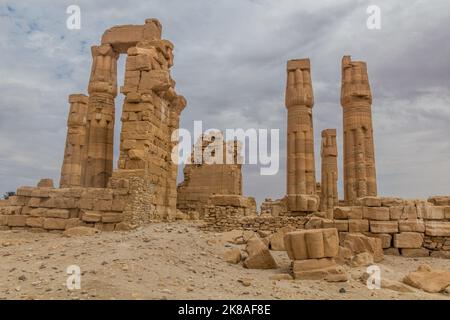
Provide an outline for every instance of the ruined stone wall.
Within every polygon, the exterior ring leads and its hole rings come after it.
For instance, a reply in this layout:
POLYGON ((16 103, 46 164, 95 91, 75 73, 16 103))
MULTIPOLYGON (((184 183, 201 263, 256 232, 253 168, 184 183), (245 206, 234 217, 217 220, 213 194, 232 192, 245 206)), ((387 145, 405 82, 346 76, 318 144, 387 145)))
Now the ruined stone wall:
POLYGON ((149 182, 154 186, 153 191, 155 195, 152 200, 162 217, 176 214, 176 187, 177 165, 171 160, 172 149, 175 145, 171 140, 172 133, 179 127, 179 117, 186 104, 184 97, 177 95, 174 89, 175 81, 171 78, 169 69, 173 63, 172 49, 173 45, 167 40, 137 42, 136 47, 129 48, 126 66, 125 83, 121 90, 126 96, 122 112, 122 126, 118 172, 113 176, 128 175, 133 175, 149 182))
POLYGON ((357 200, 358 205, 334 208, 334 220, 323 219, 323 227, 336 227, 342 235, 349 233, 362 233, 369 236, 380 238, 384 249, 392 253, 407 256, 429 256, 450 255, 450 197, 433 197, 427 200, 406 200, 398 198, 366 197, 357 200))
POLYGON ((220 232, 229 231, 234 229, 271 231, 273 232, 285 226, 289 225, 295 228, 303 229, 307 219, 306 217, 278 216, 272 216, 268 214, 257 215, 256 210, 256 204, 253 198, 234 196, 217 195, 210 198, 210 204, 205 209, 204 224, 200 227, 204 230, 220 232))
POLYGON ((309 214, 317 212, 318 198, 317 196, 300 195, 299 198, 302 202, 306 202, 302 206, 308 208, 308 212, 300 211, 293 211, 295 212, 289 210, 288 202, 288 198, 287 196, 281 199, 271 200, 273 199, 266 199, 261 205, 260 211, 262 215, 265 214, 270 215, 275 217, 282 216, 306 216, 309 214))
POLYGON ((201 217, 203 217, 205 208, 209 203, 209 199, 211 195, 242 195, 242 180, 241 165, 237 160, 239 156, 240 146, 237 141, 230 141, 226 142, 221 138, 216 138, 213 133, 201 137, 194 147, 189 163, 184 166, 184 181, 178 185, 177 192, 177 208, 182 211, 188 212, 193 211, 197 211, 201 217), (203 157, 209 157, 211 161, 204 159, 198 164, 194 163, 195 157, 195 148, 199 148, 203 157), (226 163, 226 152, 230 152, 230 159, 233 159, 233 163, 226 163), (223 160, 219 163, 215 162, 211 153, 223 160), (223 153, 220 155, 215 155, 219 151, 223 153))
POLYGON ((62 230, 80 224, 106 230, 120 230, 156 220, 169 220, 176 215, 176 188, 177 164, 170 158, 177 142, 170 138, 179 125, 180 115, 186 104, 184 97, 175 93, 175 81, 171 78, 170 69, 173 64, 173 46, 168 40, 161 40, 161 24, 155 19, 147 19, 144 26, 129 25, 113 27, 105 32, 101 45, 92 47, 92 65, 88 88, 89 96, 78 94, 69 96, 70 107, 65 151, 61 175, 61 189, 53 189, 53 182, 45 180, 36 187, 23 187, 18 189, 17 196, 1 206, 0 221, 1 228, 30 228, 38 230, 62 230), (113 172, 113 150, 115 115, 114 99, 117 94, 117 59, 121 53, 127 53, 125 81, 121 91, 125 96, 121 119, 122 123, 118 169, 113 172))
POLYGON ((126 184, 119 189, 99 188, 84 188, 78 187, 57 189, 40 187, 22 187, 17 190, 16 196, 10 197, 7 206, 0 207, 0 225, 2 229, 29 229, 33 231, 62 231, 77 226, 95 227, 100 230, 110 231, 128 229, 131 225, 126 222, 123 213, 126 203, 126 198, 129 194, 129 188, 126 184))
POLYGON ((267 197, 261 205, 260 210, 260 214, 263 215, 268 215, 276 217, 281 216, 287 215, 288 211, 287 204, 287 199, 285 198, 281 199, 273 200, 267 197))
POLYGON ((278 217, 266 215, 256 215, 246 216, 243 208, 229 206, 208 206, 204 220, 205 224, 200 227, 204 230, 219 232, 231 231, 237 229, 257 231, 269 231, 274 232, 283 227, 287 226, 291 226, 296 229, 303 229, 306 222, 306 217, 278 216, 278 217))

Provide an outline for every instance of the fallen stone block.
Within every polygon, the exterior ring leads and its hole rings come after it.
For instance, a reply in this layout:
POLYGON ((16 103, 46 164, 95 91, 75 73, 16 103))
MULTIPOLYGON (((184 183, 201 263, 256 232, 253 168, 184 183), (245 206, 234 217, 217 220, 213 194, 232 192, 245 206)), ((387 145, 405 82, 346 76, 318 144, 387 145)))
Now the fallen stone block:
POLYGON ((300 280, 323 280, 333 282, 343 282, 348 280, 348 276, 343 267, 336 264, 334 259, 328 258, 324 258, 320 259, 311 259, 298 261, 294 261, 292 268, 295 279, 300 280))
POLYGON ((339 239, 337 229, 333 228, 327 229, 313 229, 290 232, 285 235, 284 240, 286 250, 291 260, 301 260, 314 258, 337 257, 339 252, 339 239))
POLYGON ((272 269, 277 268, 277 265, 267 246, 264 244, 260 238, 254 237, 247 242, 246 251, 248 255, 244 262, 244 267, 251 269, 272 269))
POLYGON ((242 257, 241 256, 241 250, 238 248, 233 248, 224 252, 223 257, 224 261, 225 261, 232 264, 236 264, 240 262, 242 257))
POLYGON ((363 252, 355 255, 351 260, 350 265, 353 267, 367 266, 372 264, 374 263, 374 259, 373 254, 372 254, 368 252, 363 252))
MULTIPOLYGON (((414 290, 409 286, 401 282, 393 280, 387 279, 383 277, 380 284, 381 288, 399 292, 406 293, 414 292, 414 290)), ((366 285, 371 275, 369 273, 365 272, 360 278, 361 281, 366 285)))
POLYGON ((429 265, 422 265, 416 270, 418 271, 410 272, 403 280, 404 283, 411 286, 425 291, 431 293, 437 293, 442 291, 450 285, 450 270, 432 270, 429 265))
POLYGON ((350 233, 345 236, 343 246, 351 250, 352 254, 354 255, 365 252, 368 252, 373 255, 374 262, 378 262, 383 260, 383 251, 380 239, 366 236, 362 234, 356 233, 350 233))
POLYGON ((289 232, 295 231, 295 228, 288 226, 281 228, 275 233, 269 236, 269 247, 271 250, 278 251, 285 251, 284 238, 285 234, 289 232))

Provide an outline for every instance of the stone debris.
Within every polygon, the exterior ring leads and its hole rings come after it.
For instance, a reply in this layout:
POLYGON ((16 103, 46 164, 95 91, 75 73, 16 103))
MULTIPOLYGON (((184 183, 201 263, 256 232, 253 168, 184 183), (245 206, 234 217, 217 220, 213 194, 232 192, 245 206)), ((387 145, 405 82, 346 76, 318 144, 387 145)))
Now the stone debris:
POLYGON ((335 259, 339 254, 339 241, 337 229, 330 228, 328 229, 314 229, 290 232, 285 235, 285 246, 289 257, 292 261, 292 269, 295 279, 312 280, 343 281, 347 281, 348 277, 343 267, 338 265, 335 259))
POLYGON ((236 264, 240 262, 242 257, 241 256, 241 250, 238 248, 232 248, 234 249, 227 250, 223 255, 224 261, 225 261, 232 264, 236 264))
POLYGON ((249 256, 244 260, 244 267, 251 269, 274 269, 278 267, 275 261, 268 248, 260 238, 254 237, 248 241, 245 249, 249 256))
MULTIPOLYGON (((406 293, 410 293, 415 291, 409 286, 401 282, 389 279, 383 277, 381 278, 381 282, 380 284, 382 289, 386 289, 399 292, 406 293)), ((360 279, 363 284, 367 284, 367 281, 371 275, 366 272, 360 277, 360 279)))
POLYGON ((291 232, 295 230, 295 228, 288 226, 281 228, 276 232, 268 237, 269 241, 269 247, 271 250, 278 251, 284 251, 286 250, 284 242, 284 237, 286 233, 291 232))
MULTIPOLYGON (((381 244, 381 240, 376 238, 368 237, 362 234, 356 233, 357 234, 350 233, 345 236, 343 246, 351 251, 353 255, 357 256, 358 254, 371 254, 373 262, 379 262, 383 260, 384 253, 381 244)), ((357 259, 360 261, 370 261, 370 258, 367 258, 367 255, 365 257, 361 256, 357 259)))
POLYGON ((436 293, 441 292, 447 288, 450 284, 450 270, 433 270, 428 264, 423 264, 415 271, 409 273, 403 280, 404 283, 411 286, 425 291, 431 293, 436 293))

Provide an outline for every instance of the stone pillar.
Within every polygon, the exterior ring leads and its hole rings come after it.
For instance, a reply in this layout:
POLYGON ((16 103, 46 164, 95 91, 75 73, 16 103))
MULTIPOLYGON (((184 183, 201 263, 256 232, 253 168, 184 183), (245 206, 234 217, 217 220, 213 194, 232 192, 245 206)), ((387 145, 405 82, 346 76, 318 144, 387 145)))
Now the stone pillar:
POLYGON ((315 173, 314 147, 312 109, 314 102, 310 71, 310 63, 309 59, 300 59, 298 60, 290 60, 287 64, 287 82, 285 104, 288 110, 287 141, 287 189, 288 207, 289 211, 308 211, 306 202, 307 202, 305 195, 315 195, 316 184, 315 173))
POLYGON ((83 185, 87 187, 106 187, 109 177, 111 177, 113 168, 113 152, 115 109, 114 100, 117 94, 117 65, 118 53, 114 51, 111 45, 107 44, 92 47, 92 53, 93 61, 88 91, 89 91, 89 100, 87 122, 86 153, 86 161, 83 170, 83 185))
POLYGON ((175 82, 170 75, 170 68, 173 64, 173 46, 168 40, 152 40, 137 43, 135 47, 129 48, 127 52, 125 83, 121 90, 126 96, 122 112, 122 124, 119 161, 118 166, 122 173, 127 172, 148 179, 154 186, 154 203, 156 210, 161 216, 166 217, 176 213, 176 190, 177 164, 173 163, 171 158, 172 150, 176 143, 171 140, 171 135, 179 126, 180 113, 186 105, 186 100, 175 92, 175 82))
MULTIPOLYGON (((174 162, 170 159, 170 172, 167 178, 166 197, 166 202, 170 212, 169 214, 176 214, 177 198, 177 183, 178 167, 178 163, 174 162)), ((175 130, 179 129, 180 117, 181 113, 187 105, 187 101, 183 96, 179 95, 171 102, 169 106, 170 112, 170 120, 169 127, 170 137, 174 134, 175 130)), ((170 141, 170 149, 172 153, 178 154, 178 141, 170 141)))
POLYGON ((371 105, 372 99, 368 76, 366 63, 361 61, 352 61, 350 56, 344 56, 342 60, 342 70, 341 103, 343 110, 344 146, 344 181, 345 201, 346 205, 354 205, 357 198, 367 196, 377 196, 377 190, 372 121, 371 105))
POLYGON ((67 133, 64 157, 61 171, 60 186, 62 188, 77 186, 81 186, 82 176, 83 157, 85 149, 86 127, 87 118, 88 98, 86 95, 80 94, 71 94, 69 98, 70 107, 67 124, 67 133))
POLYGON ((322 131, 321 158, 321 211, 332 212, 333 207, 338 205, 338 192, 337 187, 338 175, 337 156, 336 129, 327 129, 322 131))

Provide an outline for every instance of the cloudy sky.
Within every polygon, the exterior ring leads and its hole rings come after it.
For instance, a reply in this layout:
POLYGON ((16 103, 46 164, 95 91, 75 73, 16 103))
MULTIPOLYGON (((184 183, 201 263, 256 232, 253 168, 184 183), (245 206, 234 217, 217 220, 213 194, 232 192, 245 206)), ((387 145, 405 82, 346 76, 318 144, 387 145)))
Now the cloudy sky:
MULTIPOLYGON (((280 172, 274 176, 260 176, 258 166, 244 166, 244 192, 259 199, 282 197, 285 192, 285 144, 286 110, 284 106, 285 64, 288 59, 310 57, 312 66, 312 76, 315 98, 314 115, 317 179, 320 180, 320 131, 327 128, 338 128, 338 142, 342 150, 342 116, 340 102, 340 62, 343 55, 351 54, 353 59, 367 61, 373 96, 373 117, 379 194, 422 198, 437 194, 450 194, 450 5, 447 0, 419 1, 375 1, 225 0, 130 0, 66 1, 32 0, 11 1, 0 0, 0 193, 14 190, 21 185, 34 185, 41 177, 52 177, 57 183, 64 150, 69 94, 86 92, 91 63, 90 46, 98 43, 104 30, 114 25, 125 24, 142 24, 146 18, 155 17, 163 23, 163 37, 175 43, 175 65, 172 69, 172 76, 177 82, 177 91, 187 97, 188 105, 182 116, 181 126, 191 130, 194 120, 203 120, 204 128, 280 128, 280 172), (73 3, 81 7, 81 30, 66 29, 67 7, 73 3), (381 30, 371 30, 366 27, 367 7, 374 4, 381 8, 381 30)), ((119 73, 123 72, 125 57, 120 60, 119 73)), ((119 114, 122 101, 120 97, 115 101, 119 114)), ((338 163, 342 177, 342 152, 338 163)), ((342 191, 342 178, 339 183, 342 191)))

